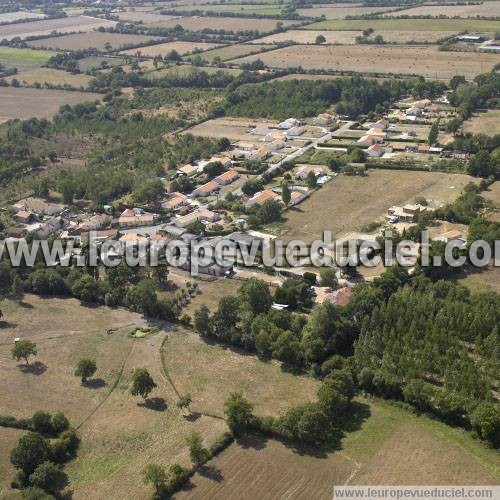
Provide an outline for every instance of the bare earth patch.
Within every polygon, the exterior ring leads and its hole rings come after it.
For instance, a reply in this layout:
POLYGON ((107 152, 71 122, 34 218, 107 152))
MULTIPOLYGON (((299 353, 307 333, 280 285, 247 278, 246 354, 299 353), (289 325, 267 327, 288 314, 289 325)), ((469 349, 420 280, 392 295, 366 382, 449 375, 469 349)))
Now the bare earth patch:
POLYGON ((205 498, 255 500, 273 500, 277 498, 327 500, 332 498, 333 484, 342 485, 353 471, 353 464, 340 454, 308 454, 306 450, 300 453, 275 440, 267 439, 257 436, 251 436, 231 445, 227 450, 211 461, 207 467, 193 477, 189 488, 175 495, 175 499, 196 499, 205 498))

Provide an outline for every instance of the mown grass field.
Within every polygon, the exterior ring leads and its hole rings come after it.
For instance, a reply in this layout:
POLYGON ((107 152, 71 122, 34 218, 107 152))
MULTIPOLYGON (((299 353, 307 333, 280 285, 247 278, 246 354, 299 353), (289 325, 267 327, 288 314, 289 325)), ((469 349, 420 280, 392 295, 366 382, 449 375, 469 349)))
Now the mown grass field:
POLYGON ((20 72, 14 76, 8 78, 9 83, 16 79, 23 85, 33 86, 36 82, 44 86, 45 84, 52 85, 66 85, 80 89, 86 89, 93 77, 83 74, 74 74, 61 70, 49 68, 39 68, 20 72))
POLYGON ((490 0, 491 1, 481 2, 476 4, 448 5, 445 3, 441 5, 429 5, 419 6, 392 13, 385 14, 385 16, 389 17, 405 15, 410 16, 429 16, 436 17, 440 16, 453 17, 464 17, 464 18, 480 16, 488 17, 492 16, 496 13, 500 12, 500 1, 490 0))
POLYGON ((484 134, 492 136, 496 134, 500 134, 500 110, 491 109, 485 112, 474 114, 474 116, 464 122, 463 127, 465 132, 476 134, 484 134))
POLYGON ((283 224, 273 226, 268 229, 288 240, 299 239, 309 242, 322 236, 323 230, 331 230, 333 236, 339 236, 352 231, 360 231, 363 226, 384 217, 389 207, 414 202, 415 198, 421 196, 425 197, 433 207, 452 201, 458 196, 465 185, 474 179, 466 175, 426 172, 386 170, 371 170, 366 177, 339 175, 326 184, 298 206, 288 210, 285 215, 286 219, 283 224))
POLYGON ((53 52, 41 50, 21 49, 3 46, 0 46, 0 64, 1 64, 8 68, 16 68, 20 71, 34 69, 46 64, 49 59, 56 54, 53 52))
POLYGON ((196 49, 207 50, 218 46, 214 43, 202 42, 195 42, 175 41, 155 45, 139 47, 137 48, 126 50, 120 52, 121 55, 129 55, 131 56, 140 55, 144 57, 165 56, 173 50, 177 51, 179 54, 183 55, 191 52, 196 49))

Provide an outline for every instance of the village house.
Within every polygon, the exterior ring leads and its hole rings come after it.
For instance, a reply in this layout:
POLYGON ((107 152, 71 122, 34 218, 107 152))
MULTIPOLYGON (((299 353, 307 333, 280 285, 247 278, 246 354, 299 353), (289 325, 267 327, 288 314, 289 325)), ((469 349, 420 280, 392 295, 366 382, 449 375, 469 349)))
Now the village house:
POLYGON ((253 143, 246 141, 239 141, 233 144, 234 148, 241 151, 248 152, 258 149, 253 143))
POLYGON ((286 140, 285 134, 282 132, 276 131, 272 131, 263 138, 263 141, 267 143, 271 143, 278 140, 286 140))
POLYGON ((389 121, 385 119, 379 119, 379 120, 371 125, 371 129, 386 130, 389 126, 389 121))
POLYGON ((361 146, 370 146, 374 144, 381 143, 384 141, 383 137, 382 137, 378 135, 365 135, 358 139, 357 144, 361 146))
POLYGON ((284 129, 286 130, 291 129, 300 125, 300 121, 294 118, 289 118, 279 123, 277 127, 280 129, 284 129))
POLYGON ((287 146, 284 140, 277 140, 267 144, 266 147, 271 151, 277 151, 282 149, 287 146))
POLYGON ((255 193, 253 197, 248 200, 247 204, 250 206, 256 205, 263 205, 266 201, 271 200, 279 201, 280 199, 278 194, 270 190, 263 190, 255 193))
POLYGON ((270 154, 270 150, 266 147, 262 147, 250 155, 250 157, 254 160, 263 161, 268 158, 270 154))
POLYGON ((402 207, 394 206, 388 209, 388 216, 403 222, 415 222, 419 214, 427 210, 427 207, 417 204, 407 204, 402 207))
POLYGON ((312 121, 314 125, 322 126, 326 126, 332 124, 335 120, 335 116, 328 113, 322 113, 317 116, 312 121))
POLYGON ((304 128, 306 127, 298 126, 287 130, 286 135, 288 137, 298 137, 304 134, 306 129, 304 128))
POLYGON ((313 172, 316 177, 320 176, 324 173, 322 168, 317 166, 311 165, 305 165, 298 167, 294 175, 296 179, 303 180, 305 180, 310 172, 313 172))
POLYGON ((104 214, 96 214, 79 224, 75 230, 75 232, 85 232, 102 229, 104 227, 109 224, 111 220, 111 216, 104 214))
POLYGON ((234 243, 240 248, 245 247, 249 250, 252 246, 256 246, 258 250, 262 250, 264 246, 265 241, 262 237, 252 235, 246 232, 238 231, 230 234, 225 237, 228 240, 234 243))
POLYGON ((191 197, 195 198, 198 197, 205 197, 209 196, 215 192, 220 188, 220 185, 214 180, 212 180, 200 186, 199 186, 191 193, 191 197))
POLYGON ((36 214, 43 215, 49 215, 51 216, 59 214, 65 209, 65 206, 61 204, 51 203, 38 198, 26 198, 28 199, 21 200, 12 206, 16 212, 23 211, 31 212, 36 214))
POLYGON ((266 136, 272 132, 269 128, 263 125, 264 126, 258 126, 251 130, 251 133, 255 135, 266 136))
POLYGON ((186 215, 173 220, 174 225, 178 227, 184 228, 197 221, 206 222, 215 222, 221 219, 220 215, 218 213, 211 211, 207 209, 202 209, 200 210, 196 210, 186 215))
POLYGON ((367 155, 371 157, 382 157, 385 152, 385 148, 380 144, 374 144, 370 146, 369 146, 366 151, 367 155))
POLYGON ((154 224, 157 218, 156 214, 149 213, 137 208, 131 209, 126 209, 120 216, 118 220, 119 227, 135 227, 146 226, 154 224))
POLYGON ((291 192, 290 201, 289 206, 293 206, 298 204, 308 197, 309 194, 307 190, 295 190, 291 192))
POLYGON ((102 243, 105 241, 112 241, 117 240, 118 236, 118 229, 107 229, 105 230, 92 231, 92 235, 90 232, 82 232, 79 236, 80 241, 83 243, 88 243, 91 236, 92 236, 92 241, 96 244, 102 243))
POLYGON ((47 237, 65 228, 66 222, 62 217, 52 217, 40 223, 35 225, 35 227, 29 229, 29 231, 34 233, 37 236, 42 238, 47 237))
POLYGON ((217 162, 221 163, 224 168, 230 168, 232 165, 232 161, 230 157, 223 155, 215 155, 210 158, 210 163, 217 162))
POLYGON ((467 241, 462 232, 458 230, 454 229, 441 234, 433 240, 445 242, 446 243, 451 241, 455 242, 459 248, 465 247, 467 241))
POLYGON ((386 136, 386 132, 379 128, 371 128, 370 130, 369 128, 367 135, 371 135, 384 137, 386 136))
POLYGON ((31 223, 35 219, 35 215, 32 212, 21 210, 14 215, 14 219, 15 219, 19 222, 27 224, 31 223))
POLYGON ((190 164, 187 164, 182 166, 176 171, 180 174, 190 177, 194 176, 201 171, 199 168, 190 164))
POLYGON ((213 179, 216 182, 220 185, 226 185, 231 183, 235 181, 240 177, 239 173, 235 170, 231 169, 218 176, 213 179))
POLYGON ((175 210, 181 207, 189 204, 189 199, 185 194, 178 192, 173 192, 166 201, 162 202, 161 205, 162 208, 168 210, 175 210))
POLYGON ((397 153, 406 152, 415 152, 417 148, 417 145, 413 143, 407 142, 391 142, 388 146, 392 151, 393 152, 399 152, 397 153))

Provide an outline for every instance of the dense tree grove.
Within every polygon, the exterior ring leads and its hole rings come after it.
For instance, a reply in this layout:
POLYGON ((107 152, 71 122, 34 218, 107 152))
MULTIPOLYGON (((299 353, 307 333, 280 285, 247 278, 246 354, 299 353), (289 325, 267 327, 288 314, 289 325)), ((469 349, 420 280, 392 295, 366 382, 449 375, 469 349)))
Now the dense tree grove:
POLYGON ((336 104, 337 112, 353 118, 363 113, 386 107, 391 100, 409 92, 421 95, 434 95, 444 88, 442 84, 432 82, 391 80, 382 84, 374 80, 366 79, 357 76, 350 78, 321 81, 299 80, 266 83, 259 85, 244 85, 229 93, 223 109, 230 116, 263 117, 281 119, 293 116, 300 118, 316 115, 332 104, 336 104))
MULTIPOLYGON (((195 313, 195 328, 200 334, 256 351, 260 356, 277 358, 286 365, 309 371, 319 377, 325 377, 319 393, 319 403, 295 408, 272 424, 272 429, 286 437, 314 443, 315 431, 300 431, 302 419, 306 428, 319 426, 333 414, 337 417, 345 412, 357 388, 383 397, 405 401, 420 411, 432 412, 441 418, 462 425, 472 425, 479 435, 496 446, 500 423, 498 410, 492 395, 494 381, 500 367, 498 355, 500 310, 500 296, 494 293, 484 293, 471 296, 466 287, 444 280, 432 281, 423 269, 411 278, 403 269, 391 268, 369 285, 357 285, 350 303, 344 307, 337 307, 327 302, 317 307, 307 316, 298 312, 270 309, 271 298, 265 284, 254 279, 243 285, 238 297, 221 298, 218 310, 212 317, 205 307, 195 313)), ((258 425, 246 417, 247 426, 258 425)))

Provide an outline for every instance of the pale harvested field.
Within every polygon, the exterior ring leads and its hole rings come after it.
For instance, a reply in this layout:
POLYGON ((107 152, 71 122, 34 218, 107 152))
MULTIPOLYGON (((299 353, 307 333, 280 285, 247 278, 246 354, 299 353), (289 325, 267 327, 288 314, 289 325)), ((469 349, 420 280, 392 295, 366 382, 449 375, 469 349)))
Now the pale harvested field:
POLYGON ((240 64, 254 61, 259 58, 270 67, 285 68, 297 66, 301 66, 305 69, 321 69, 375 73, 418 74, 427 78, 448 79, 457 74, 465 75, 469 80, 478 74, 491 70, 500 60, 499 56, 494 54, 474 53, 465 53, 438 51, 436 47, 422 46, 396 46, 354 45, 350 46, 292 46, 279 49, 262 54, 244 57, 236 60, 240 64))
POLYGON ((500 110, 488 110, 487 112, 475 114, 473 117, 465 121, 463 127, 465 132, 476 134, 484 134, 492 136, 496 134, 500 134, 500 110))
POLYGON ((10 23, 14 23, 21 20, 28 19, 44 19, 46 16, 43 14, 34 12, 24 11, 18 11, 12 12, 0 13, 0 24, 10 23))
POLYGON ((219 456, 209 462, 206 473, 197 473, 193 478, 189 487, 174 496, 175 499, 224 499, 254 500, 297 499, 331 500, 333 484, 343 485, 353 470, 355 465, 339 453, 321 454, 304 451, 299 452, 281 442, 259 436, 249 436, 233 444, 219 456))
POLYGON ((174 50, 183 55, 191 52, 195 49, 207 50, 217 46, 215 43, 199 42, 193 42, 175 41, 155 45, 140 47, 119 52, 123 55, 137 55, 139 52, 141 56, 152 57, 159 55, 164 56, 174 50))
POLYGON ((421 196, 425 197, 433 207, 455 200, 465 185, 474 179, 467 175, 430 172, 371 170, 366 177, 360 177, 340 175, 328 183, 295 208, 286 211, 286 222, 274 229, 288 240, 299 239, 310 242, 321 236, 323 231, 328 230, 336 237, 350 231, 360 231, 364 225, 384 217, 389 207, 414 202, 415 198, 421 196))
POLYGON ((63 104, 67 104, 74 105, 79 103, 100 100, 103 95, 87 92, 25 88, 3 87, 0 90, 0 119, 12 119, 16 118, 25 119, 33 117, 44 118, 52 118, 63 104))
POLYGON ((336 30, 340 29, 351 30, 363 30, 370 27, 376 31, 385 30, 426 31, 453 31, 460 32, 466 30, 476 32, 497 32, 500 28, 500 21, 470 18, 456 18, 452 19, 444 18, 390 18, 373 19, 341 20, 325 20, 305 26, 306 29, 327 29, 336 30))
POLYGON ((228 17, 192 17, 186 17, 178 18, 151 24, 150 26, 165 27, 174 27, 180 24, 184 29, 194 31, 200 31, 206 28, 218 30, 231 31, 245 31, 250 30, 264 33, 275 30, 278 22, 282 22, 285 27, 294 23, 294 21, 267 19, 259 19, 228 17))
POLYGON ((193 398, 192 411, 222 416, 224 402, 232 392, 242 392, 246 398, 255 404, 255 413, 262 416, 266 415, 275 416, 293 405, 316 400, 316 393, 319 386, 317 381, 310 377, 294 375, 282 370, 279 362, 273 361, 265 362, 248 353, 202 340, 199 336, 193 333, 180 330, 170 336, 164 346, 164 357, 170 379, 179 393, 184 394, 189 392, 193 398), (196 363, 186 363, 187 359, 196 360, 196 363))
POLYGON ((112 33, 102 33, 97 31, 90 33, 82 33, 36 40, 27 43, 30 47, 65 50, 79 50, 93 48, 100 50, 105 50, 107 42, 111 45, 112 49, 118 49, 124 46, 131 45, 138 45, 160 38, 152 36, 128 34, 112 33))
POLYGON ((158 23, 158 22, 167 21, 174 18, 174 16, 162 15, 157 12, 153 12, 137 11, 133 11, 121 12, 117 14, 120 20, 128 22, 141 22, 145 24, 158 23))
POLYGON ((385 14, 386 17, 406 15, 411 17, 414 16, 428 16, 437 17, 441 15, 451 17, 472 17, 481 16, 488 17, 497 15, 500 11, 500 1, 491 1, 478 2, 478 4, 464 5, 424 5, 417 7, 411 8, 396 12, 385 14))
POLYGON ((478 293, 491 292, 500 293, 500 267, 491 265, 486 268, 479 270, 476 272, 470 272, 460 277, 459 282, 467 287, 473 293, 478 293))
POLYGON ((396 43, 419 42, 436 42, 441 39, 455 35, 458 31, 409 31, 387 30, 375 31, 372 38, 380 34, 386 42, 396 43))
POLYGON ((72 16, 70 17, 38 21, 1 26, 0 39, 12 39, 18 37, 25 38, 31 36, 37 36, 50 35, 53 30, 61 33, 76 32, 88 32, 100 27, 114 27, 117 22, 86 16, 72 16))
POLYGON ((46 83, 53 85, 68 85, 72 87, 85 89, 93 77, 83 74, 72 74, 63 70, 59 70, 50 68, 38 68, 33 70, 21 72, 12 77, 8 77, 8 81, 12 81, 15 77, 22 85, 32 85, 38 82, 43 85, 46 83))
POLYGON ((251 41, 251 44, 237 44, 221 48, 217 48, 207 51, 203 54, 203 58, 211 62, 215 57, 220 57, 222 61, 223 61, 240 57, 250 54, 259 52, 260 49, 268 47, 265 43, 264 39, 251 41))
POLYGON ((16 118, 25 119, 32 117, 45 118, 50 118, 55 115, 63 104, 67 104, 74 105, 79 103, 100 100, 103 95, 89 92, 25 88, 4 87, 0 89, 0 119, 7 120, 16 118))
POLYGON ((251 43, 256 43, 271 44, 291 40, 300 44, 314 44, 317 36, 322 34, 326 40, 325 44, 355 44, 355 37, 362 35, 362 31, 338 31, 292 30, 289 31, 275 34, 262 38, 253 40, 251 43))
POLYGON ((232 141, 243 140, 262 144, 260 140, 261 137, 249 133, 251 129, 258 125, 270 127, 276 126, 277 122, 256 120, 240 118, 216 118, 202 123, 191 128, 184 132, 197 136, 211 137, 218 138, 226 137, 232 141))
POLYGON ((358 16, 375 13, 383 13, 391 9, 388 7, 339 7, 335 6, 327 7, 319 7, 296 9, 300 16, 317 17, 325 16, 325 19, 342 19, 348 16, 358 16))

